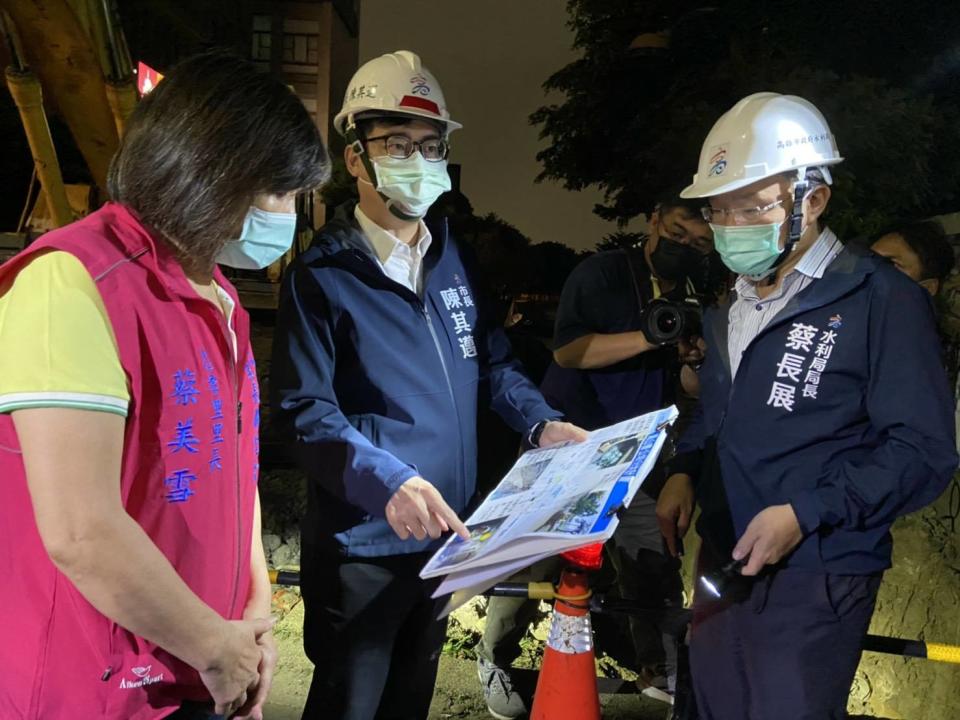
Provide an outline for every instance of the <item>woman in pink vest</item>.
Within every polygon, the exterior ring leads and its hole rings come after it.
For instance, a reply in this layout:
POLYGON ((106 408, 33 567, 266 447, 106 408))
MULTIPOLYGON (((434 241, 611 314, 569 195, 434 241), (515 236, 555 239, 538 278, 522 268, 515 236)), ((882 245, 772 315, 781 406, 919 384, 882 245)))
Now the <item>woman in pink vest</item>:
POLYGON ((270 620, 270 587, 260 535, 257 456, 260 397, 249 338, 249 319, 216 263, 251 269, 267 266, 291 246, 296 226, 294 195, 325 182, 330 165, 318 131, 299 100, 278 80, 231 55, 208 53, 180 63, 137 107, 109 172, 110 203, 77 223, 47 234, 0 268, 0 601, 6 620, 0 651, 0 719, 13 720, 204 718, 220 715, 260 718, 276 659, 270 620))

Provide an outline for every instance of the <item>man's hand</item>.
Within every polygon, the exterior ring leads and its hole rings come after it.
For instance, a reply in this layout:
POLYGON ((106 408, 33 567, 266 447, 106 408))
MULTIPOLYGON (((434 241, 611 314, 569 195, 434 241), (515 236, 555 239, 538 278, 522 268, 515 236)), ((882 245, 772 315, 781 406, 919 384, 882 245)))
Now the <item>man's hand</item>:
POLYGON ((674 557, 678 557, 677 540, 685 535, 689 527, 694 505, 694 491, 691 477, 686 474, 674 474, 668 478, 658 497, 656 508, 657 520, 669 552, 674 557))
POLYGON ((452 530, 466 540, 470 538, 470 533, 454 511, 449 506, 436 488, 422 477, 413 477, 402 484, 390 499, 386 506, 386 518, 391 527, 401 540, 406 540, 412 535, 418 540, 423 540, 428 536, 434 539, 438 538, 445 532, 452 530))
POLYGON ((751 576, 756 575, 765 565, 778 563, 804 538, 792 505, 784 504, 768 507, 759 513, 751 520, 732 553, 734 560, 741 560, 750 556, 748 561, 741 571, 742 575, 751 576))
POLYGON ((259 681, 248 689, 248 700, 236 713, 233 720, 263 720, 263 707, 271 689, 274 673, 278 658, 278 653, 275 639, 270 631, 260 636, 257 642, 261 650, 261 660, 258 668, 259 674, 259 681))
POLYGON ((259 619, 226 621, 220 646, 215 652, 214 659, 200 673, 201 679, 214 700, 216 714, 229 716, 245 705, 248 699, 248 691, 260 683, 259 668, 263 658, 260 638, 269 633, 275 622, 276 618, 257 618, 259 619))
POLYGON ((588 432, 573 424, 567 422, 549 421, 544 427, 539 440, 539 448, 546 448, 566 441, 581 442, 586 440, 588 436, 588 432))
POLYGON ((686 365, 698 365, 704 360, 706 349, 706 344, 703 338, 696 336, 680 339, 677 346, 679 358, 680 362, 686 365))

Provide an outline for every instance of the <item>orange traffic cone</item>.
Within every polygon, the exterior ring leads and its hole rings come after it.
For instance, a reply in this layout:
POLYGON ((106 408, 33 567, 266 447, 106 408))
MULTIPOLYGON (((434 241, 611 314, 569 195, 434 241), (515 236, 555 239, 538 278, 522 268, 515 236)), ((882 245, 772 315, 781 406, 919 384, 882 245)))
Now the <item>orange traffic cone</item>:
POLYGON ((600 707, 589 610, 590 593, 586 573, 578 569, 565 569, 562 574, 556 596, 554 613, 536 690, 530 720, 600 720, 600 707))

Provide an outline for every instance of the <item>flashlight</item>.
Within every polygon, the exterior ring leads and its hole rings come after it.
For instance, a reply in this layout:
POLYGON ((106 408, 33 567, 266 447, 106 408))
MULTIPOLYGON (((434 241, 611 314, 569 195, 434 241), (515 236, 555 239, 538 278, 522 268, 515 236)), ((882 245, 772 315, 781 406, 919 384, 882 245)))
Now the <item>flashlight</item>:
POLYGON ((746 558, 739 560, 733 560, 723 566, 717 571, 706 573, 700 577, 700 581, 706 590, 716 598, 721 598, 723 594, 732 582, 741 576, 740 570, 745 566, 747 559, 746 558))

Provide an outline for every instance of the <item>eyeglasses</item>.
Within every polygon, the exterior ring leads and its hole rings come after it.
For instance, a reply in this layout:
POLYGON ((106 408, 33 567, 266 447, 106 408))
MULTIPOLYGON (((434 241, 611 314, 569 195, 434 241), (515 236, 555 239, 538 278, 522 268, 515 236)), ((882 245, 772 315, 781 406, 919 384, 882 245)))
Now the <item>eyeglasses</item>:
POLYGON ((720 224, 726 224, 728 220, 735 224, 755 224, 771 211, 784 205, 785 199, 781 199, 765 206, 759 207, 732 209, 715 208, 707 206, 701 208, 702 217, 709 223, 720 224))
POLYGON ((432 162, 439 162, 445 160, 449 153, 449 146, 444 140, 437 138, 430 138, 417 142, 404 135, 383 135, 366 138, 366 142, 384 141, 386 153, 389 157, 397 159, 406 159, 412 156, 415 150, 419 150, 425 160, 432 162))

